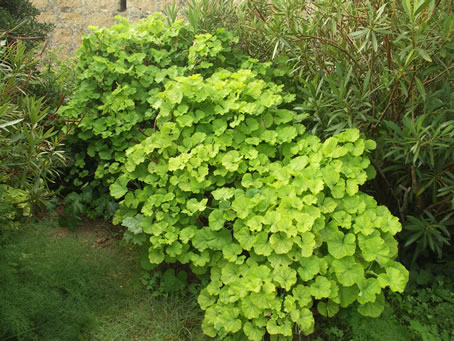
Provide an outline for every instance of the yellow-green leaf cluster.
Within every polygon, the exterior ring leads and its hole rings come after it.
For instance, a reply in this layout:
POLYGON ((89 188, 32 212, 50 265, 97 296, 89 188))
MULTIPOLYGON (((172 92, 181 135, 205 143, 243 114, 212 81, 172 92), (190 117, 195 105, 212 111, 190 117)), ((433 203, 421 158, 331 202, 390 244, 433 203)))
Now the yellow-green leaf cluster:
POLYGON ((368 195, 359 191, 359 186, 366 182, 371 165, 366 153, 375 147, 375 142, 362 139, 357 129, 350 129, 323 142, 318 138, 306 132, 304 126, 295 122, 293 113, 285 108, 292 98, 283 94, 281 86, 262 80, 252 70, 240 69, 236 72, 220 69, 208 78, 198 74, 177 77, 167 83, 154 106, 158 110, 156 130, 149 137, 127 150, 123 173, 110 187, 113 196, 123 198, 114 220, 119 223, 132 216, 143 215, 140 228, 150 236, 150 263, 177 262, 191 265, 195 272, 208 274, 211 282, 200 292, 199 303, 205 313, 202 329, 210 336, 242 335, 251 340, 261 340, 265 332, 281 337, 290 337, 295 323, 306 335, 314 330, 313 305, 322 315, 333 316, 340 308, 355 304, 365 316, 378 316, 384 307, 382 290, 387 287, 394 291, 403 291, 408 277, 408 271, 394 260, 397 254, 397 243, 394 236, 401 228, 397 218, 368 195), (130 183, 141 184, 136 190, 127 189, 130 183))

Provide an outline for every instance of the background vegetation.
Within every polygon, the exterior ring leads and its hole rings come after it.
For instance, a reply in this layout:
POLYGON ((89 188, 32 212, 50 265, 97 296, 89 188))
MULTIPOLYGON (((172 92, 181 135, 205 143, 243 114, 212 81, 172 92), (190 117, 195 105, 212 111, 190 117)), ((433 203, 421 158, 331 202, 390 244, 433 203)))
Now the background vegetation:
POLYGON ((0 0, 0 31, 6 32, 6 35, 9 40, 14 40, 18 38, 25 41, 28 47, 35 47, 45 40, 52 27, 52 25, 40 23, 36 19, 40 11, 33 7, 31 3, 27 0, 0 0))
MULTIPOLYGON (((144 287, 132 286, 129 294, 104 285, 105 297, 99 290, 102 279, 119 275, 108 255, 118 258, 130 251, 109 248, 100 267, 94 266, 89 258, 74 263, 73 272, 52 270, 71 266, 62 261, 84 251, 75 243, 57 240, 50 229, 40 225, 37 231, 23 226, 44 207, 58 212, 58 221, 74 230, 83 223, 83 215, 113 219, 127 228, 123 236, 139 249, 153 246, 150 256, 155 264, 160 260, 162 247, 148 242, 147 232, 158 238, 156 228, 148 229, 143 209, 150 185, 162 187, 168 175, 157 158, 170 159, 176 157, 167 140, 178 130, 164 131, 169 125, 164 113, 174 104, 183 114, 175 121, 182 130, 199 126, 207 134, 201 114, 187 116, 181 104, 183 100, 195 113, 200 99, 190 99, 194 73, 208 79, 222 68, 234 73, 238 69, 251 69, 260 80, 282 87, 280 109, 291 115, 292 126, 304 125, 308 131, 323 140, 358 127, 364 137, 377 141, 377 148, 368 154, 377 176, 360 187, 399 218, 404 228, 398 235, 400 260, 410 271, 410 279, 403 296, 385 290, 384 313, 377 319, 359 317, 355 309, 345 308, 332 318, 335 306, 330 299, 312 310, 317 326, 310 338, 327 340, 376 338, 385 329, 390 340, 453 340, 451 319, 454 308, 451 242, 454 202, 453 32, 453 1, 360 1, 322 0, 303 4, 295 0, 252 1, 190 0, 183 9, 176 4, 166 7, 168 27, 158 20, 133 25, 122 19, 113 31, 98 29, 84 39, 77 70, 69 59, 45 64, 39 44, 50 28, 35 22, 37 12, 26 0, 3 3, 0 25, 0 213, 1 270, 4 286, 0 315, 5 316, 1 331, 3 339, 47 339, 58 330, 65 339, 110 339, 112 330, 128 339, 123 330, 137 330, 137 338, 204 339, 197 327, 203 317, 195 306, 195 297, 208 283, 203 275, 197 278, 186 266, 153 267, 147 258, 133 253, 147 273, 131 275, 144 287), (152 155, 158 166, 144 172, 139 149, 159 132, 161 148, 152 155), (172 333, 158 334, 170 328, 157 322, 153 330, 146 328, 150 315, 164 315, 175 308, 172 333), (62 92, 71 93, 76 83, 79 89, 62 110, 58 108, 65 100, 62 92), (130 323, 126 329, 116 328, 120 321, 113 316, 122 316, 130 323), (39 245, 50 245, 42 256, 36 256, 39 245), (148 297, 151 311, 138 302, 148 297), (192 312, 181 318, 180 311, 192 312), (63 306, 64 314, 54 314, 63 306), (182 16, 187 24, 176 22, 182 16)), ((186 216, 202 219, 194 225, 218 227, 219 219, 210 219, 213 203, 221 205, 216 209, 228 210, 229 200, 211 198, 205 209, 199 185, 188 182, 196 201, 177 199, 177 204, 162 197, 155 197, 155 209, 170 212, 180 204, 186 216)), ((241 174, 241 161, 232 155, 217 166, 241 174)), ((188 233, 187 237, 193 245, 218 247, 188 233)), ((209 257, 202 252, 191 269, 200 275, 202 260, 209 257)), ((176 247, 171 243, 165 261, 175 263, 176 247)), ((232 259, 248 251, 230 249, 221 253, 232 259)), ((204 178, 198 166, 191 165, 190 174, 204 178)), ((259 151, 276 160, 272 150, 260 146, 259 151)), ((260 178, 243 180, 255 189, 260 178)), ((299 329, 293 329, 294 339, 303 339, 299 329)), ((232 180, 231 187, 242 185, 242 179, 232 180)), ((334 214, 330 218, 343 224, 347 222, 334 214)), ((242 100, 253 104, 253 92, 242 100)), ((167 228, 164 239, 173 240, 167 228)), ((249 328, 248 335, 260 338, 249 328)), ((202 308, 212 304, 201 301, 202 308)))

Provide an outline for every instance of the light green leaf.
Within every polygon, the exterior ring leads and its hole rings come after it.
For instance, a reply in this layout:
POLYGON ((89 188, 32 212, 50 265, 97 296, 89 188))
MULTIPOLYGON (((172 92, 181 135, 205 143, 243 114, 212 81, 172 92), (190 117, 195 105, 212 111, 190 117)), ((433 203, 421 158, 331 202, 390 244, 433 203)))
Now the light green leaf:
POLYGON ((362 214, 357 216, 355 220, 355 222, 353 226, 354 231, 358 234, 360 233, 366 236, 370 235, 375 231, 376 231, 377 216, 376 215, 375 210, 369 210, 371 209, 367 210, 362 214))
POLYGON ((364 304, 360 304, 358 307, 358 311, 361 315, 369 317, 376 318, 380 316, 384 309, 384 295, 380 293, 374 302, 369 302, 364 304))
POLYGON ((222 160, 222 164, 228 171, 233 172, 237 170, 242 159, 241 155, 238 151, 234 150, 233 150, 228 152, 223 156, 222 160))
POLYGON ((388 212, 387 216, 387 220, 386 224, 382 225, 382 230, 386 232, 390 232, 393 236, 394 235, 402 230, 402 226, 398 218, 393 216, 388 212))
POLYGON ((329 137, 331 138, 326 139, 322 146, 322 150, 324 155, 328 157, 330 157, 333 153, 337 147, 337 139, 333 137, 329 137))
POLYGON ((291 295, 286 295, 284 301, 283 307, 285 312, 290 313, 298 309, 297 306, 295 297, 291 295))
POLYGON ((293 245, 293 241, 290 237, 289 239, 286 234, 282 232, 278 232, 271 235, 270 239, 270 244, 277 254, 284 254, 288 253, 291 249, 293 245))
POLYGON ((333 231, 328 235, 327 240, 328 250, 331 255, 337 259, 340 259, 347 256, 351 256, 355 253, 356 249, 356 241, 355 235, 351 233, 347 233, 346 235, 339 231, 333 231))
POLYGON ((312 256, 315 245, 315 237, 313 233, 309 232, 305 232, 301 234, 301 241, 302 243, 300 249, 301 247, 301 256, 304 257, 308 257, 312 256))
POLYGON ((384 260, 385 262, 389 259, 390 252, 389 248, 386 246, 384 241, 381 237, 379 232, 377 231, 368 236, 365 236, 361 233, 359 234, 358 239, 358 245, 362 252, 363 257, 365 260, 370 262, 379 259, 384 260))
POLYGON ((248 339, 252 341, 261 341, 265 333, 265 329, 256 327, 254 324, 248 321, 244 324, 243 329, 244 332, 248 339))
POLYGON ((338 225, 339 226, 346 229, 350 229, 351 225, 351 215, 344 211, 337 211, 332 214, 332 218, 335 220, 338 225))
MULTIPOLYGON (((183 243, 187 244, 194 236, 197 230, 198 229, 194 226, 190 226, 183 228, 180 232, 180 239, 183 243)), ((151 229, 150 232, 146 232, 149 233, 151 233, 151 229)))
POLYGON ((365 147, 366 151, 371 151, 376 149, 376 142, 372 140, 369 139, 365 141, 365 147))
POLYGON ((228 284, 233 282, 233 281, 237 280, 240 274, 238 266, 231 263, 227 263, 222 269, 221 274, 221 279, 224 284, 228 284))
POLYGON ((257 215, 252 217, 246 221, 246 225, 248 226, 251 231, 258 232, 262 230, 263 218, 264 217, 260 216, 257 215))
POLYGON ((141 223, 144 217, 140 214, 139 214, 134 217, 127 217, 121 222, 122 226, 128 227, 128 231, 133 233, 134 234, 138 234, 143 233, 143 230, 141 226, 141 223))
POLYGON ((207 250, 206 250, 199 254, 192 254, 190 257, 190 259, 193 265, 197 267, 205 267, 206 265, 210 260, 210 255, 207 250))
POLYGON ((295 286, 292 291, 292 293, 298 303, 300 307, 309 307, 312 303, 312 296, 310 287, 306 286, 300 284, 300 285, 295 286))
POLYGON ((299 317, 296 322, 301 329, 306 335, 311 334, 314 328, 314 318, 312 313, 308 308, 304 308, 299 311, 299 317))
POLYGON ((296 172, 300 172, 301 171, 305 168, 308 163, 308 157, 305 155, 301 156, 299 156, 294 158, 291 160, 289 165, 292 170, 296 172))
POLYGON ((240 319, 238 319, 239 311, 239 309, 226 306, 222 309, 220 317, 224 328, 227 333, 235 333, 239 331, 242 327, 242 323, 240 319))
POLYGON ((154 222, 154 218, 152 217, 144 217, 141 222, 141 226, 144 232, 148 234, 152 234, 152 230, 154 222))
POLYGON ((266 324, 266 328, 270 335, 292 336, 292 325, 291 321, 287 319, 283 321, 276 321, 276 319, 270 318, 266 324))
POLYGON ((157 222, 156 222, 152 225, 151 232, 153 235, 158 236, 164 233, 167 229, 169 225, 168 224, 166 221, 159 221, 157 222))
MULTIPOLYGON (((335 185, 331 185, 331 186, 328 185, 331 191, 331 193, 332 197, 336 199, 340 199, 344 197, 346 190, 346 184, 344 180, 342 179, 340 179, 335 185)), ((354 189, 355 188, 351 189, 354 190, 354 189)))
POLYGON ((252 292, 250 295, 252 302, 256 305, 262 310, 271 308, 272 307, 277 303, 278 306, 280 306, 280 300, 276 298, 276 296, 275 292, 270 293, 266 293, 262 292, 258 293, 252 292))
POLYGON ((331 284, 329 280, 325 277, 321 276, 317 276, 315 281, 310 285, 311 294, 315 299, 319 299, 329 297, 331 292, 331 284))
POLYGON ((353 303, 357 299, 359 292, 359 288, 355 285, 347 287, 340 286, 339 289, 339 298, 341 307, 345 308, 346 307, 353 303))
POLYGON ((360 135, 359 130, 355 128, 351 129, 348 129, 346 130, 342 133, 336 136, 339 140, 339 141, 346 142, 354 142, 359 139, 360 135))
POLYGON ((243 249, 241 246, 235 243, 231 243, 229 244, 228 244, 222 248, 223 255, 225 259, 231 262, 235 262, 237 260, 237 256, 242 253, 243 249))
POLYGON ((208 293, 206 289, 207 288, 205 288, 201 290, 197 300, 202 310, 206 310, 208 307, 213 305, 216 301, 215 297, 209 294, 208 293))
POLYGON ((200 201, 196 200, 198 199, 193 198, 189 200, 188 200, 186 204, 186 206, 187 210, 183 210, 182 212, 187 214, 191 216, 195 214, 197 212, 201 212, 205 210, 206 209, 206 205, 208 201, 209 200, 205 198, 200 201))
POLYGON ((277 282, 281 287, 288 291, 289 291, 296 282, 296 271, 291 268, 284 266, 283 266, 276 268, 273 272, 273 281, 277 282))
POLYGON ((268 239, 268 233, 263 231, 256 234, 254 240, 253 244, 254 250, 258 255, 262 255, 267 257, 270 256, 273 250, 268 239))
POLYGON ((381 292, 381 288, 380 284, 378 280, 374 278, 367 278, 369 279, 364 279, 358 283, 357 284, 360 290, 359 294, 357 299, 360 304, 363 304, 369 302, 374 302, 376 298, 376 294, 377 295, 381 292))
POLYGON ((244 250, 249 251, 250 251, 256 241, 256 237, 250 233, 247 227, 243 225, 242 226, 237 228, 235 224, 234 235, 235 239, 237 240, 244 250))
POLYGON ((155 264, 160 264, 164 261, 165 257, 163 252, 161 248, 156 248, 150 247, 149 252, 149 257, 150 263, 155 264))
POLYGON ((321 171, 324 180, 327 185, 331 186, 335 186, 339 181, 340 177, 340 173, 333 168, 333 167, 328 166, 321 169, 322 173, 321 171))
POLYGON ((231 198, 234 194, 234 188, 225 187, 221 187, 211 192, 215 200, 227 200, 231 198))
POLYGON ((204 318, 202 322, 202 329, 205 334, 211 337, 215 337, 216 336, 218 331, 214 327, 214 325, 218 319, 218 315, 217 310, 213 307, 208 307, 208 308, 205 312, 204 318))
POLYGON ((193 125, 194 120, 193 116, 189 114, 185 114, 185 115, 178 116, 176 119, 176 121, 180 127, 189 127, 193 125))
POLYGON ((167 88, 165 92, 165 94, 169 102, 173 104, 177 104, 180 103, 183 97, 183 91, 180 84, 176 82, 169 82, 167 88))
POLYGON ((249 213, 249 207, 250 199, 247 197, 243 195, 239 196, 237 196, 232 203, 232 208, 237 214, 240 219, 243 219, 247 217, 249 213))
POLYGON ((351 150, 351 154, 355 156, 360 156, 364 153, 365 147, 365 141, 362 139, 358 139, 354 144, 354 148, 351 150))
POLYGON ((361 183, 357 180, 359 179, 349 179, 346 181, 346 185, 345 190, 348 195, 352 196, 359 192, 359 186, 357 186, 361 183))
POLYGON ((278 135, 278 140, 282 143, 289 142, 293 140, 298 134, 296 128, 292 126, 279 126, 276 130, 276 131, 278 135))
MULTIPOLYGON (((407 269, 401 264, 397 262, 393 262, 391 266, 386 268, 386 273, 389 279, 389 286, 392 291, 397 292, 404 292, 404 290, 409 278, 409 273, 407 269)), ((389 263, 386 265, 390 265, 389 263)))
POLYGON ((337 260, 337 259, 333 261, 331 266, 334 268, 336 275, 340 284, 344 285, 346 287, 352 286, 353 284, 357 283, 363 279, 364 279, 364 270, 362 266, 358 264, 353 256, 348 256, 337 260))
POLYGON ((218 136, 224 133, 224 132, 227 128, 227 123, 225 119, 216 119, 212 122, 213 130, 215 135, 218 136))
POLYGON ((298 273, 300 277, 303 281, 308 281, 314 278, 320 271, 320 260, 318 257, 312 256, 313 257, 301 258, 300 261, 301 267, 298 268, 298 273))
POLYGON ((323 202, 320 207, 321 212, 324 213, 330 213, 334 211, 336 209, 337 205, 336 201, 333 198, 327 197, 325 198, 324 198, 323 202))
POLYGON ((255 305, 250 296, 245 296, 241 301, 241 309, 245 317, 250 320, 255 319, 259 317, 261 313, 263 313, 262 309, 261 309, 255 305))
POLYGON ((280 125, 283 123, 287 123, 292 121, 295 116, 295 112, 289 110, 283 109, 277 109, 275 113, 274 120, 276 124, 276 125, 280 125))
POLYGON ((114 198, 118 199, 125 195, 128 191, 127 186, 129 182, 129 179, 125 176, 121 176, 108 188, 110 189, 110 193, 114 198))
POLYGON ((218 231, 224 228, 224 224, 226 220, 224 218, 224 214, 223 210, 218 209, 214 209, 210 214, 208 218, 209 222, 209 227, 214 231, 218 231))

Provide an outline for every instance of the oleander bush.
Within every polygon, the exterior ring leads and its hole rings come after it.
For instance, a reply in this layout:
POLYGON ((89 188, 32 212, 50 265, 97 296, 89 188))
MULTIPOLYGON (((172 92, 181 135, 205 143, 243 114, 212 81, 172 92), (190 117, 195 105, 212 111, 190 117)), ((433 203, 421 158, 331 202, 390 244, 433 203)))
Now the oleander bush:
POLYGON ((35 19, 39 12, 28 0, 0 0, 0 235, 8 228, 17 228, 22 220, 30 219, 37 210, 44 207, 52 195, 50 187, 58 177, 59 171, 66 161, 61 147, 63 138, 55 123, 59 100, 59 86, 51 79, 50 74, 41 73, 39 66, 44 49, 37 45, 42 44, 52 26, 40 23, 35 19))
POLYGON ((53 125, 55 114, 50 112, 43 97, 37 97, 29 89, 30 84, 40 82, 40 75, 36 73, 37 58, 35 58, 33 50, 28 50, 22 40, 9 42, 4 35, 0 35, 0 224, 1 228, 17 226, 20 220, 27 219, 39 208, 43 206, 51 194, 49 186, 58 176, 59 168, 64 165, 65 159, 61 146, 61 136, 53 125))

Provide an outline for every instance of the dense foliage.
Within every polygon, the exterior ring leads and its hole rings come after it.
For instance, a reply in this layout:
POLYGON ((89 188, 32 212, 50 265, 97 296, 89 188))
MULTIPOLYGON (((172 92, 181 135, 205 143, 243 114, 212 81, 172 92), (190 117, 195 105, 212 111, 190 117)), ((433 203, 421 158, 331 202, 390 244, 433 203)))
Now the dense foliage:
MULTIPOLYGON (((82 274, 58 269, 66 264, 31 259, 25 246, 3 228, 17 225, 50 197, 49 184, 55 180, 65 159, 60 148, 65 137, 72 161, 64 182, 58 185, 66 207, 59 221, 74 229, 83 215, 102 216, 126 227, 125 238, 148 249, 144 268, 165 264, 161 270, 141 278, 156 295, 180 293, 185 287, 188 266, 201 281, 198 302, 204 312, 203 329, 208 336, 230 339, 291 339, 294 333, 313 334, 316 321, 324 327, 314 337, 373 339, 371 330, 386 329, 386 336, 395 339, 417 336, 424 340, 451 338, 452 280, 437 264, 430 269, 419 268, 414 262, 424 256, 446 257, 453 223, 454 195, 453 157, 454 125, 452 88, 454 19, 451 2, 408 0, 390 3, 383 0, 342 1, 248 0, 239 3, 226 0, 191 0, 182 11, 188 24, 178 21, 178 5, 167 6, 167 19, 157 15, 133 24, 121 17, 112 29, 94 28, 83 40, 77 67, 61 61, 37 68, 39 53, 32 50, 51 28, 34 21, 38 11, 27 1, 0 0, 0 234, 3 281, 0 298, 1 334, 8 338, 50 338, 56 328, 63 334, 78 335, 93 320, 79 290, 93 287, 82 274), (402 260, 412 264, 412 279, 404 297, 399 296, 407 284, 408 271, 396 260, 400 225, 398 215, 405 227, 399 235, 404 251, 402 260), (54 110, 64 101, 63 90, 69 93, 74 92, 64 110, 64 120, 56 120, 54 110), (53 327, 68 318, 74 320, 70 328, 53 327), (375 320, 384 311, 384 319, 375 320)), ((191 294, 200 286, 191 284, 191 294)), ((49 259, 60 257, 49 251, 49 259)))
POLYGON ((149 245, 149 261, 154 264, 178 262, 189 265, 196 274, 209 277, 209 282, 199 295, 199 303, 205 311, 204 332, 211 336, 246 335, 249 339, 258 340, 266 333, 282 337, 291 337, 295 323, 305 334, 313 332, 314 324, 312 306, 325 316, 333 316, 339 309, 355 303, 362 315, 379 316, 384 306, 383 288, 389 287, 394 291, 403 291, 408 275, 406 269, 394 260, 397 255, 397 243, 393 237, 401 228, 397 218, 358 189, 374 172, 365 153, 375 148, 375 142, 361 138, 358 130, 353 129, 321 142, 319 138, 306 132, 298 113, 286 109, 295 97, 270 80, 278 72, 231 49, 232 37, 223 31, 195 36, 182 21, 168 27, 158 15, 133 24, 124 19, 110 29, 97 29, 84 39, 80 52, 80 75, 76 93, 64 110, 66 117, 79 123, 73 137, 76 159, 71 171, 77 186, 88 180, 83 190, 92 191, 109 187, 112 197, 122 199, 113 221, 127 227, 129 239, 149 245))
POLYGON ((64 157, 60 147, 61 141, 52 125, 53 117, 45 106, 45 99, 33 96, 29 91, 29 86, 34 83, 40 82, 39 75, 34 74, 37 61, 32 50, 28 51, 22 41, 9 42, 0 35, 0 191, 0 223, 2 227, 14 225, 20 218, 31 216, 33 209, 40 205, 48 198, 50 193, 48 185, 56 178, 58 167, 63 165, 64 157))
POLYGON ((359 312, 369 316, 378 316, 383 308, 382 288, 389 286, 396 291, 403 291, 407 278, 407 270, 392 260, 397 254, 397 243, 392 236, 401 229, 398 221, 385 207, 378 207, 372 198, 358 192, 358 186, 366 180, 369 161, 361 155, 376 144, 360 139, 358 131, 350 130, 329 139, 323 144, 313 135, 305 134, 303 125, 295 125, 293 112, 276 108, 282 102, 288 100, 279 95, 279 87, 259 80, 250 71, 242 70, 234 73, 220 71, 205 80, 198 75, 183 77, 168 83, 156 106, 160 107, 156 133, 128 150, 124 172, 110 188, 115 197, 126 196, 116 217, 117 221, 151 235, 150 259, 151 263, 172 262, 190 263, 196 273, 210 271, 210 282, 199 296, 199 302, 206 313, 203 327, 206 334, 223 336, 241 331, 251 340, 260 340, 266 331, 272 335, 291 336, 295 322, 305 334, 313 331, 312 305, 315 300, 320 314, 333 316, 341 306, 345 307, 357 301, 359 312), (128 191, 128 181, 144 183, 139 190, 128 191))
POLYGON ((178 76, 194 73, 209 74, 220 65, 227 67, 240 64, 248 58, 230 52, 231 35, 221 30, 216 33, 214 38, 210 35, 197 38, 205 44, 199 49, 197 43, 192 47, 194 34, 187 26, 180 22, 170 26, 165 25, 159 15, 132 25, 125 18, 117 18, 121 22, 110 30, 103 28, 93 28, 93 33, 85 37, 78 53, 78 88, 67 107, 63 108, 62 113, 66 118, 77 121, 77 131, 67 141, 73 155, 73 159, 65 188, 66 192, 71 191, 82 195, 72 194, 71 202, 77 202, 79 206, 83 206, 85 213, 94 216, 103 216, 107 219, 111 219, 117 206, 109 196, 108 187, 122 171, 119 166, 125 162, 125 150, 153 134, 157 110, 151 106, 157 99, 156 95, 164 89, 164 83, 178 76))
MULTIPOLYGON (((290 68, 286 81, 287 87, 293 87, 296 95, 295 110, 307 115, 304 122, 310 131, 324 139, 348 128, 357 127, 367 136, 377 141, 378 147, 372 158, 379 175, 369 189, 380 202, 386 204, 403 222, 404 232, 400 234, 408 262, 422 256, 435 256, 440 259, 446 251, 452 233, 454 201, 453 191, 454 129, 453 93, 454 65, 454 18, 452 1, 418 0, 387 1, 383 0, 344 1, 340 0, 322 0, 307 2, 295 0, 247 0, 239 3, 223 0, 193 0, 181 11, 193 29, 202 32, 211 32, 218 27, 223 27, 240 37, 238 45, 250 55, 263 60, 274 60, 276 66, 284 62, 290 68)), ((170 20, 177 17, 178 8, 169 6, 167 10, 170 20)))

